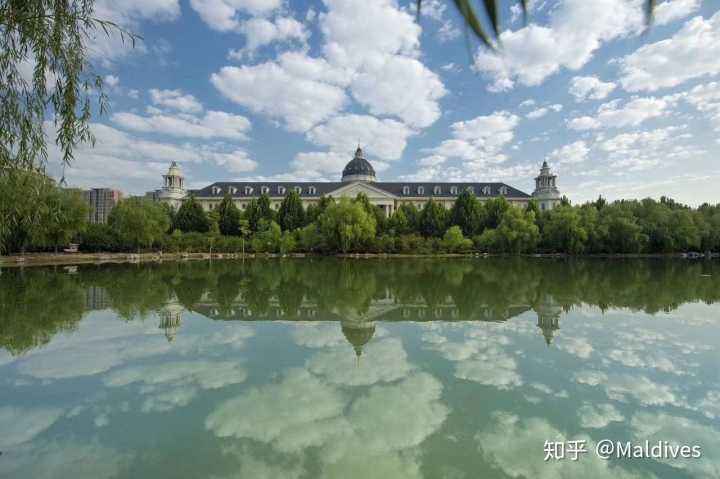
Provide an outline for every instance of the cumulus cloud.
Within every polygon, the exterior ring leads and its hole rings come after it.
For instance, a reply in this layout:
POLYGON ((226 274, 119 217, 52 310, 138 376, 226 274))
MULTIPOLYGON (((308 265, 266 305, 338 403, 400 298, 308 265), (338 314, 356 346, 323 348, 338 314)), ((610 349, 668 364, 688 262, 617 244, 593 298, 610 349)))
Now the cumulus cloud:
POLYGON ((701 0, 668 0, 657 4, 654 11, 654 23, 657 25, 664 25, 686 17, 700 9, 701 0))
POLYGON ((251 123, 246 117, 219 111, 206 111, 203 117, 181 114, 177 115, 162 113, 144 116, 128 112, 119 112, 112 115, 111 120, 117 125, 127 130, 150 133, 159 133, 182 138, 191 138, 206 139, 221 138, 235 140, 247 140, 247 133, 251 127, 251 123))
POLYGON ((624 416, 620 413, 616 407, 611 404, 592 404, 586 403, 578 409, 578 415, 581 427, 593 429, 603 428, 613 422, 620 422, 625 420, 624 416))
POLYGON ((183 93, 180 89, 172 90, 151 89, 149 92, 152 103, 160 107, 164 107, 173 109, 187 113, 200 113, 203 109, 202 105, 193 95, 183 93))
POLYGON ((548 156, 548 160, 555 164, 561 165, 564 164, 574 164, 584 162, 588 157, 589 149, 585 141, 581 140, 563 146, 552 151, 548 156))
POLYGON ((465 379, 485 385, 505 390, 514 388, 523 384, 522 378, 517 370, 517 360, 496 346, 492 346, 470 359, 464 360, 457 363, 455 372, 455 376, 461 379, 465 379))
POLYGON ((601 105, 594 116, 584 116, 571 119, 566 123, 569 128, 575 130, 590 130, 612 128, 619 128, 637 126, 647 120, 661 116, 667 112, 674 103, 673 99, 666 97, 648 97, 644 98, 633 98, 623 105, 620 99, 611 101, 601 105))
POLYGON ((576 76, 571 79, 570 84, 569 93, 575 97, 576 101, 581 102, 589 99, 594 100, 598 100, 606 98, 617 86, 611 82, 604 82, 594 76, 576 76))
POLYGON ((698 16, 690 20, 676 33, 670 38, 642 46, 633 53, 622 58, 620 62, 620 82, 624 89, 631 92, 644 91, 654 91, 679 85, 689 80, 720 73, 720 11, 708 19, 698 16))
POLYGON ((213 29, 219 31, 229 31, 238 29, 240 24, 239 16, 242 13, 254 15, 266 15, 279 8, 282 4, 282 0, 191 0, 190 5, 207 25, 213 29))
POLYGON ((516 31, 508 30, 501 34, 502 53, 479 49, 475 57, 474 67, 493 81, 487 88, 491 91, 501 91, 511 89, 518 83, 528 86, 539 85, 549 76, 564 68, 576 71, 586 64, 603 44, 618 38, 639 33, 643 28, 643 16, 639 1, 611 0, 596 0, 592 2, 581 0, 566 0, 550 13, 549 26, 530 24, 516 31))
POLYGON ((305 43, 309 37, 309 33, 301 23, 291 17, 278 17, 273 20, 269 20, 264 18, 252 18, 242 23, 239 28, 239 31, 245 34, 246 42, 243 48, 230 50, 228 57, 232 59, 242 60, 247 56, 252 55, 258 48, 278 42, 283 42, 296 41, 301 43, 305 43))

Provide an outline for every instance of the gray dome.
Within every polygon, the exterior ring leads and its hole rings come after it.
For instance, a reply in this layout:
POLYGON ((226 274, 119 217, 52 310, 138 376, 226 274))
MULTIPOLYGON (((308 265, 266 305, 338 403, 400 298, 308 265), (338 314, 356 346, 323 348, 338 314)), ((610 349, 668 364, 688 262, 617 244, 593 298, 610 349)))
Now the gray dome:
POLYGON ((375 171, 371 164, 364 158, 362 148, 358 147, 352 160, 344 168, 342 176, 342 181, 375 181, 375 171))

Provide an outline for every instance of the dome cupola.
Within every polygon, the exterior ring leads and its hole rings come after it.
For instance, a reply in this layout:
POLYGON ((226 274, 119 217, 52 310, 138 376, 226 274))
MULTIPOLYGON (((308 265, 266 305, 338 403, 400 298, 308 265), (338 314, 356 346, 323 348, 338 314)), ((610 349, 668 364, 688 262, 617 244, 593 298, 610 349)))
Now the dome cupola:
POLYGON ((371 182, 376 182, 376 177, 374 169, 370 163, 364 157, 362 149, 358 146, 353 159, 345 166, 342 175, 342 182, 362 181, 371 182))

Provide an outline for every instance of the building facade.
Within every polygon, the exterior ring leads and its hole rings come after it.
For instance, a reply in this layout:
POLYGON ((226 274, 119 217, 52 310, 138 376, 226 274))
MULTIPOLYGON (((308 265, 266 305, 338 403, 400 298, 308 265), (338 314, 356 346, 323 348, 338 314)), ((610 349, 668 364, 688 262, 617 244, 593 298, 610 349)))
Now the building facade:
POLYGON ((214 211, 227 193, 231 196, 239 209, 244 210, 251 201, 265 194, 269 197, 272 208, 277 210, 285 196, 293 190, 298 193, 305 207, 318 202, 323 196, 335 198, 347 197, 354 198, 360 193, 365 194, 371 203, 381 208, 388 217, 404 203, 420 208, 431 199, 450 209, 461 191, 468 190, 481 200, 504 197, 513 205, 525 207, 531 199, 536 198, 542 210, 553 209, 560 201, 560 194, 556 186, 556 179, 545 162, 536 181, 536 191, 531 195, 503 183, 437 182, 378 182, 372 164, 364 157, 362 149, 358 147, 354 156, 345 167, 340 182, 216 182, 198 190, 185 190, 183 176, 178 165, 173 161, 167 174, 163 176, 164 186, 155 192, 148 193, 149 196, 177 208, 186 197, 193 196, 206 211, 214 211))
POLYGON ((123 195, 121 191, 107 188, 94 188, 83 192, 85 200, 89 206, 88 219, 89 223, 98 224, 102 224, 106 223, 109 215, 112 210, 118 203, 122 199, 123 195))

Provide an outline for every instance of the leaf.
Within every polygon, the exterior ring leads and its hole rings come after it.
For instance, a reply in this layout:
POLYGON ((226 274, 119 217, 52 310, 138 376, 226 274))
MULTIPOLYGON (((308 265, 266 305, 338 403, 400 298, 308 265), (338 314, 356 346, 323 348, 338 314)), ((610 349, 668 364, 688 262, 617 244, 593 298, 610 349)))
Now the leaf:
POLYGON ((466 24, 481 41, 484 44, 491 49, 495 49, 494 44, 484 30, 469 0, 454 0, 455 5, 465 20, 466 24))
POLYGON ((646 0, 645 5, 645 17, 646 25, 649 26, 652 24, 653 20, 653 14, 655 9, 656 1, 657 0, 646 0))
POLYGON ((500 33, 499 18, 498 6, 496 0, 484 0, 484 4, 487 15, 491 22, 496 37, 499 37, 500 33))

